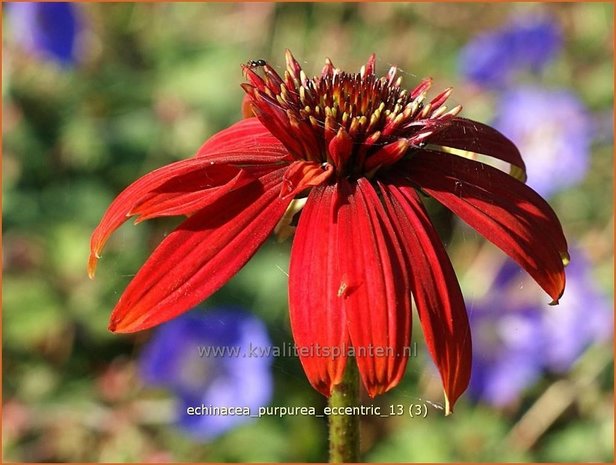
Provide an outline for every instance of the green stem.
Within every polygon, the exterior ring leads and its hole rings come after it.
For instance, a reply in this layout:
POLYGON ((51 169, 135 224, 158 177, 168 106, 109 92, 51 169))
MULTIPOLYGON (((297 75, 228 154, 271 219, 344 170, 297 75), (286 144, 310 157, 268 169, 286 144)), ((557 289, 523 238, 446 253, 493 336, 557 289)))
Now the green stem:
MULTIPOLYGON (((359 461, 359 415, 333 414, 329 414, 329 463, 347 463, 359 461)), ((347 360, 345 372, 341 383, 335 387, 329 400, 328 404, 330 408, 334 408, 339 411, 345 407, 352 407, 359 406, 359 376, 356 363, 352 357, 347 360)))

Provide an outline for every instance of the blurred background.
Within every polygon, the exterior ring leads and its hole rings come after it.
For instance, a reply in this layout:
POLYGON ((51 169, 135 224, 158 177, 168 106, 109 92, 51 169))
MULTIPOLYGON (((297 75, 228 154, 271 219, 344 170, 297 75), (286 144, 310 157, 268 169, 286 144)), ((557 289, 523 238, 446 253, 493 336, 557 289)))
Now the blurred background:
POLYGON ((199 308, 155 330, 125 337, 107 332, 107 317, 128 282, 153 248, 180 220, 168 219, 123 226, 109 242, 94 282, 85 275, 90 235, 110 201, 133 180, 155 168, 192 155, 206 138, 241 118, 241 63, 260 58, 282 71, 284 49, 290 47, 309 75, 319 73, 326 55, 340 68, 355 72, 374 51, 379 74, 397 64, 409 89, 425 76, 433 76, 435 90, 454 85, 453 104, 464 104, 464 116, 494 125, 518 144, 528 165, 529 184, 549 200, 561 219, 573 253, 561 306, 548 307, 549 298, 501 253, 437 205, 429 205, 460 279, 473 327, 475 364, 471 386, 450 418, 443 415, 441 385, 418 330, 416 351, 401 385, 366 405, 427 405, 427 417, 362 418, 362 451, 365 461, 609 461, 613 459, 613 55, 612 5, 607 3, 532 4, 271 4, 3 4, 3 458, 7 461, 167 462, 172 461, 327 461, 326 419, 309 416, 246 418, 186 417, 185 405, 312 406, 321 411, 326 401, 308 385, 297 357, 279 357, 242 365, 236 360, 200 358, 196 346, 244 345, 249 341, 280 345, 291 343, 286 296, 289 243, 269 242, 232 281, 199 308))

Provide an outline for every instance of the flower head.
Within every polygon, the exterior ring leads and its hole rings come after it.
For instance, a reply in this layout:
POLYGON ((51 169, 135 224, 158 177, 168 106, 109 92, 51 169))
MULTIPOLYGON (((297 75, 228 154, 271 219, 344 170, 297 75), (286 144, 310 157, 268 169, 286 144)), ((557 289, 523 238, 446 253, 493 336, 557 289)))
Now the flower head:
POLYGON ((111 315, 110 329, 126 333, 148 328, 179 315, 217 290, 246 263, 271 233, 289 231, 292 217, 300 212, 292 248, 289 275, 290 323, 303 367, 312 385, 326 396, 340 382, 348 357, 344 347, 353 347, 363 383, 372 397, 398 384, 407 364, 411 330, 411 295, 415 301, 428 347, 441 373, 449 409, 468 385, 471 361, 471 340, 463 299, 453 268, 421 201, 420 192, 433 196, 510 255, 557 303, 565 284, 563 260, 567 258, 567 246, 558 219, 546 202, 520 180, 525 178, 525 166, 514 144, 487 125, 457 117, 460 107, 445 108, 451 88, 428 100, 429 78, 410 91, 402 89, 395 66, 383 77, 376 77, 374 55, 358 74, 341 72, 328 59, 320 75, 309 79, 289 51, 284 77, 267 64, 245 65, 247 99, 244 108, 248 118, 209 138, 194 157, 163 167, 140 178, 115 199, 92 236, 89 268, 91 276, 107 236, 130 216, 137 216, 137 221, 165 215, 189 215, 188 219, 164 239, 129 285, 111 315), (508 165, 511 175, 489 164, 508 165), (329 357, 315 348, 328 348, 329 357))
POLYGON ((192 312, 161 326, 144 349, 140 359, 141 377, 147 384, 164 387, 173 391, 180 399, 178 411, 178 425, 192 435, 203 438, 212 438, 247 421, 251 417, 216 415, 187 415, 187 407, 214 407, 241 408, 248 407, 254 411, 270 402, 272 394, 271 356, 247 357, 252 348, 267 348, 271 344, 264 324, 254 316, 237 309, 213 309, 201 314, 192 312))
POLYGON ((460 69, 463 75, 472 82, 483 86, 500 88, 509 83, 513 77, 521 71, 528 70, 538 72, 553 58, 560 48, 562 42, 560 28, 554 20, 546 16, 522 16, 516 18, 511 22, 498 29, 480 34, 463 48, 460 55, 460 69))
POLYGON ((473 370, 469 389, 472 396, 494 405, 503 406, 517 399, 521 391, 530 386, 546 371, 562 373, 569 369, 590 344, 606 342, 611 336, 613 329, 613 310, 605 296, 599 291, 591 276, 591 268, 582 250, 574 248, 572 252, 572 261, 568 271, 567 293, 563 298, 558 309, 547 307, 525 275, 521 274, 513 262, 506 260, 497 272, 493 285, 485 297, 472 304, 471 326, 475 335, 473 351, 473 370))
POLYGON ((578 98, 567 90, 549 90, 528 86, 510 89, 502 95, 497 110, 497 115, 493 125, 518 145, 524 155, 528 177, 528 184, 542 196, 549 196, 558 191, 576 184, 584 178, 588 169, 592 134, 592 126, 588 112, 578 98))
POLYGON ((66 66, 75 62, 75 46, 80 24, 76 7, 72 3, 60 2, 21 2, 10 4, 10 26, 13 35, 20 45, 30 52, 39 54, 55 61, 62 65, 66 66))

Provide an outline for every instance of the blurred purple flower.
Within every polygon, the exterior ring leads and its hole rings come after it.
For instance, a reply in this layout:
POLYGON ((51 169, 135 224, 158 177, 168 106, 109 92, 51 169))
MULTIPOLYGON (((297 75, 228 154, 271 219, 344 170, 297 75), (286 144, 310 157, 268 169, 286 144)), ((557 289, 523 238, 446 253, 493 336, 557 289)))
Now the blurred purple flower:
POLYGON ((536 381, 542 370, 541 359, 536 356, 542 347, 541 317, 537 311, 532 309, 502 309, 500 303, 489 299, 470 307, 470 321, 474 336, 473 341, 473 362, 471 380, 469 388, 471 397, 482 400, 492 405, 502 406, 513 402, 522 390, 536 381))
POLYGON ((472 397, 497 406, 504 406, 517 399, 522 391, 534 383, 544 371, 559 373, 567 372, 587 347, 593 343, 603 343, 611 338, 613 325, 613 310, 608 299, 597 288, 591 275, 592 269, 580 248, 572 248, 571 253, 571 262, 567 270, 567 288, 558 306, 550 307, 539 290, 513 262, 507 260, 497 273, 493 286, 485 297, 471 306, 470 319, 475 337, 473 343, 473 369, 469 390, 472 397))
POLYGON ((493 126, 512 140, 518 146, 526 164, 529 185, 545 198, 558 191, 576 184, 584 178, 588 168, 591 141, 593 133, 591 118, 580 100, 571 92, 564 90, 551 90, 537 87, 523 86, 505 92, 501 97, 493 126))
POLYGON ((76 6, 71 3, 47 3, 25 2, 23 3, 10 3, 9 22, 11 32, 15 40, 27 51, 44 56, 64 66, 68 66, 74 64, 76 60, 76 40, 80 27, 80 22, 76 6))
POLYGON ((141 354, 140 369, 142 379, 148 384, 169 388, 179 399, 178 425, 195 438, 211 439, 249 420, 247 416, 227 415, 187 415, 187 407, 249 407, 252 413, 269 403, 272 397, 273 383, 271 372, 271 356, 256 356, 257 351, 271 346, 265 325, 254 316, 243 311, 230 309, 215 309, 200 313, 191 312, 160 326, 141 354))
POLYGON ((538 72, 554 57, 559 50, 562 42, 560 27, 552 18, 544 16, 536 17, 524 16, 515 18, 509 23, 499 29, 482 33, 470 42, 462 49, 459 59, 459 67, 463 75, 472 82, 482 86, 499 88, 509 83, 518 72, 527 70, 538 72))

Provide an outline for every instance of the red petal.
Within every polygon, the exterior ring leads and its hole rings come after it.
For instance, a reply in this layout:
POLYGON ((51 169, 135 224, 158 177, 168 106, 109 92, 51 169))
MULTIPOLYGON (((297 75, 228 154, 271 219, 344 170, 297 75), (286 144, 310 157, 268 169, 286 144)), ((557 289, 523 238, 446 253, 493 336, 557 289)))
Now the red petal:
POLYGON ((455 117, 448 121, 447 125, 425 140, 429 143, 471 152, 502 160, 512 165, 511 175, 522 181, 526 181, 526 168, 518 149, 511 141, 494 128, 465 118, 455 117))
POLYGON ((297 161, 292 163, 286 172, 283 178, 283 186, 280 195, 286 197, 292 197, 309 187, 316 186, 324 183, 333 173, 333 166, 330 164, 323 165, 316 162, 297 161))
POLYGON ((568 261, 567 243, 560 224, 554 212, 544 199, 527 186, 504 173, 487 165, 443 153, 428 153, 415 154, 408 166, 409 178, 425 191, 451 210, 463 220, 500 248, 524 268, 551 297, 556 304, 565 288, 565 277, 563 261, 568 261))
MULTIPOLYGON (((168 165, 155 170, 145 175, 133 183, 117 196, 107 210, 91 236, 91 250, 88 269, 91 278, 94 274, 97 260, 104 245, 110 235, 129 218, 132 209, 141 203, 147 201, 156 190, 169 183, 176 183, 181 185, 185 180, 194 180, 200 177, 215 180, 221 183, 226 183, 239 173, 239 168, 230 168, 224 165, 217 165, 211 160, 191 158, 168 165)), ((211 187, 218 187, 213 182, 211 187)))
POLYGON ((370 396, 378 395, 396 386, 403 375, 408 360, 411 334, 411 303, 409 267, 403 256, 402 248, 392 224, 376 192, 368 180, 361 178, 358 182, 356 191, 349 198, 354 226, 345 239, 351 251, 346 262, 345 303, 346 313, 349 323, 349 331, 362 380, 370 396))
POLYGON ((380 185, 386 207, 394 225, 401 236, 402 248, 407 253, 408 266, 412 266, 412 288, 427 346, 434 361, 440 372, 446 396, 446 415, 451 412, 457 399, 467 388, 470 377, 472 355, 470 330, 462 294, 450 261, 434 228, 431 223, 419 198, 413 189, 401 189, 394 185, 381 185, 380 185))
POLYGON ((343 205, 343 199, 338 186, 320 186, 312 189, 301 215, 292 247, 289 276, 289 303, 291 327, 302 365, 311 384, 324 395, 329 396, 333 387, 341 381, 347 357, 348 334, 343 305, 344 301, 341 291, 344 281, 341 269, 341 264, 344 257, 342 248, 352 228, 347 205, 343 205), (326 354, 323 349, 331 352, 326 354))
POLYGON ((196 153, 195 157, 209 157, 222 162, 246 164, 275 163, 290 159, 288 152, 277 138, 272 135, 262 124, 258 119, 253 117, 242 120, 210 137, 196 153))
POLYGON ((272 171, 271 167, 250 168, 249 171, 228 165, 210 165, 211 168, 195 173, 191 176, 186 176, 173 179, 151 192, 145 199, 137 204, 128 214, 129 216, 138 215, 137 223, 153 218, 163 216, 189 215, 213 203, 228 193, 253 181, 260 176, 272 171))
POLYGON ((93 277, 100 253, 109 236, 133 214, 142 214, 141 220, 164 215, 187 214, 205 206, 229 190, 240 187, 247 179, 245 175, 219 190, 211 189, 229 183, 239 172, 239 168, 243 168, 255 177, 289 163, 288 153, 277 139, 268 132, 256 118, 248 118, 212 136, 201 148, 195 158, 180 161, 160 168, 145 175, 130 185, 112 202, 91 237, 91 251, 88 264, 88 274, 93 277), (186 208, 182 207, 183 201, 187 203, 186 208))
POLYGON ((212 205, 200 211, 184 222, 159 245, 128 286, 112 313, 109 328, 118 332, 132 332, 147 329, 177 316, 208 297, 221 287, 247 262, 269 235, 283 215, 290 201, 279 198, 279 192, 284 170, 278 170, 253 183, 231 193, 212 205))

